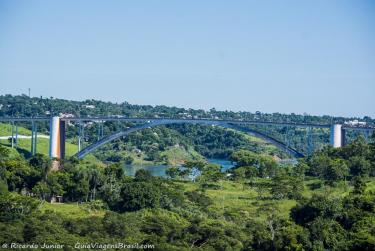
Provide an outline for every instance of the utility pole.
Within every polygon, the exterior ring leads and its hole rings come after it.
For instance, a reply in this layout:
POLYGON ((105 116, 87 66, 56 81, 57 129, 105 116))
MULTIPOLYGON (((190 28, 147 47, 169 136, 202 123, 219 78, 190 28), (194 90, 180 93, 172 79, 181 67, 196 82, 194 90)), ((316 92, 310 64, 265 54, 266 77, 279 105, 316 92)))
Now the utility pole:
POLYGON ((31 90, 32 89, 28 88, 28 93, 29 99, 31 96, 31 90))

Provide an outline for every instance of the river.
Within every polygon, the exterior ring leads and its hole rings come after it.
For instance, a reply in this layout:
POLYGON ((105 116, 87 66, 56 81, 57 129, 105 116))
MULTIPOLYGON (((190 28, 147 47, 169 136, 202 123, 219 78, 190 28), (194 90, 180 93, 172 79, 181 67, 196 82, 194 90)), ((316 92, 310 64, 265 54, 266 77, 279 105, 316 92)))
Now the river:
MULTIPOLYGON (((166 177, 166 170, 172 166, 166 165, 126 165, 124 166, 125 174, 129 176, 134 176, 136 172, 137 171, 141 169, 147 170, 150 171, 151 175, 156 176, 162 177, 166 177)), ((229 161, 230 160, 216 159, 208 159, 209 164, 210 163, 217 164, 221 166, 221 171, 224 172, 234 166, 233 162, 229 161)))

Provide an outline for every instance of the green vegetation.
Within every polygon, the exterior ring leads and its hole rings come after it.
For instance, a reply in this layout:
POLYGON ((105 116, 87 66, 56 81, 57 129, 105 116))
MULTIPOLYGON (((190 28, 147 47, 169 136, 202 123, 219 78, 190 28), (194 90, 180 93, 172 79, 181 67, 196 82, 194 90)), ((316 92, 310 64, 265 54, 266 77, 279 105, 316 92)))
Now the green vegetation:
MULTIPOLYGON (((31 143, 31 139, 27 138, 19 138, 18 141, 17 148, 14 149, 15 151, 12 151, 14 155, 17 155, 16 151, 24 156, 29 157, 30 155, 31 143)), ((48 155, 49 151, 49 138, 42 137, 38 137, 37 142, 37 153, 41 154, 48 155)), ((66 143, 66 156, 69 157, 74 155, 78 150, 78 146, 68 141, 66 143)), ((11 125, 9 124, 0 123, 0 136, 11 136, 11 125)), ((19 135, 31 136, 31 132, 30 130, 20 126, 19 125, 18 130, 19 135)), ((93 163, 100 162, 97 158, 90 154, 85 159, 85 161, 93 163)), ((4 146, 11 147, 11 143, 9 139, 0 139, 0 144, 4 146)))
POLYGON ((122 139, 117 140, 110 144, 102 146, 99 150, 94 153, 97 158, 102 160, 114 162, 123 161, 128 164, 150 164, 155 163, 173 165, 179 165, 183 163, 187 160, 204 159, 204 157, 195 150, 193 146, 186 141, 183 137, 174 131, 165 127, 156 127, 158 128, 146 129, 134 133, 122 139))
POLYGON ((147 244, 154 245, 156 250, 374 250, 375 246, 375 143, 367 144, 361 137, 341 149, 326 147, 294 165, 279 165, 272 156, 241 150, 232 152, 231 157, 238 165, 225 173, 221 173, 219 166, 200 160, 186 161, 183 168, 171 168, 168 172, 169 178, 152 177, 146 170, 139 170, 134 178, 125 176, 121 164, 111 164, 105 167, 72 159, 61 162, 61 171, 50 171, 51 160, 40 154, 27 159, 19 155, 13 155, 8 147, 0 146, 0 244, 13 242, 24 243, 59 243, 65 245, 65 250, 71 250, 76 242, 147 244), (200 173, 193 181, 185 180, 185 176, 200 173), (48 203, 61 195, 64 203, 48 203))
MULTIPOLYGON (((276 148, 247 134, 214 126, 188 125, 169 125, 142 130, 104 146, 89 157, 82 160, 71 158, 60 162, 60 171, 51 171, 52 160, 47 157, 48 139, 38 137, 38 154, 30 156, 30 139, 19 139, 17 150, 11 148, 8 138, 0 141, 0 244, 15 242, 20 243, 57 243, 65 245, 64 250, 72 250, 75 243, 104 243, 151 244, 157 250, 375 250, 375 135, 368 145, 363 138, 349 133, 350 144, 342 148, 322 147, 328 140, 326 129, 314 129, 314 143, 317 150, 307 158, 299 159, 296 165, 280 164, 276 159, 287 157, 276 148), (160 163, 184 166, 169 168, 165 178, 151 176, 147 171, 139 170, 134 177, 124 176, 123 163, 143 164, 160 163), (237 163, 235 167, 222 174, 218 165, 207 163, 206 157, 229 158, 237 163), (61 199, 63 203, 49 203, 61 199)), ((274 114, 219 111, 212 109, 208 111, 159 106, 140 106, 126 103, 116 104, 92 100, 80 102, 48 98, 33 98, 6 95, 0 97, 0 116, 41 116, 68 113, 78 116, 112 116, 233 119, 322 123, 345 122, 345 118, 274 114)), ((306 129, 299 128, 291 132, 285 127, 268 126, 255 128, 281 140, 289 140, 290 145, 307 153, 306 129)), ((69 126, 68 133, 67 155, 73 155, 77 149, 77 126, 69 126)), ((84 144, 88 145, 97 140, 97 123, 86 124, 84 144)), ((103 130, 106 135, 133 125, 105 121, 103 130)), ((0 136, 10 136, 10 125, 0 123, 0 136)), ((30 135, 29 124, 19 123, 19 134, 30 135)), ((38 134, 48 134, 48 123, 39 123, 38 134)), ((365 117, 366 123, 375 123, 371 118, 365 117)))
MULTIPOLYGON (((334 123, 343 123, 348 120, 359 119, 370 125, 374 125, 375 121, 369 117, 359 118, 350 118, 323 116, 318 116, 272 113, 274 114, 242 112, 220 111, 213 109, 208 111, 161 106, 133 105, 126 102, 117 104, 95 100, 77 101, 71 101, 50 97, 30 98, 24 95, 20 96, 5 95, 0 97, 0 116, 14 117, 19 116, 46 116, 55 115, 94 116, 169 118, 200 119, 223 119, 246 120, 258 120, 279 122, 284 121, 303 123, 328 124, 334 123)), ((188 153, 190 147, 204 157, 225 158, 231 155, 234 150, 245 149, 259 153, 276 155, 282 158, 283 154, 272 146, 244 134, 221 128, 196 125, 172 125, 167 127, 163 126, 151 129, 119 141, 120 150, 114 145, 107 145, 97 152, 97 156, 101 161, 124 160, 128 155, 136 161, 144 161, 172 163, 177 161, 163 159, 163 152, 167 148, 179 143, 188 153), (141 159, 131 154, 133 149, 141 149, 144 154, 141 159), (150 144, 150 139, 156 140, 157 145, 150 144)), ((255 129, 279 140, 304 153, 309 153, 313 150, 320 149, 329 142, 329 129, 312 129, 311 134, 311 141, 308 145, 308 128, 289 128, 285 126, 251 126, 255 129)), ((86 135, 84 144, 89 144, 97 140, 98 125, 96 123, 85 126, 86 135)), ((104 122, 104 134, 106 135, 132 125, 113 122, 104 122)), ((68 128, 67 137, 73 144, 77 143, 78 126, 68 128)), ((39 123, 38 128, 39 132, 45 134, 48 130, 48 123, 39 123)), ((347 132, 347 138, 349 143, 358 137, 358 132, 347 132)), ((30 129, 30 124, 20 122, 20 126, 30 129)), ((194 159, 189 152, 189 160, 194 159)))
POLYGON ((104 210, 94 210, 85 204, 71 203, 47 203, 47 202, 41 204, 40 209, 41 213, 47 213, 52 212, 56 214, 61 214, 68 218, 74 219, 87 218, 96 216, 100 216, 100 217, 104 216, 104 210))
MULTIPOLYGON (((228 158, 234 150, 245 149, 259 153, 262 152, 281 157, 287 156, 274 146, 267 143, 260 139, 247 135, 243 133, 218 127, 213 127, 197 125, 170 125, 146 129, 133 133, 122 139, 119 139, 110 144, 102 146, 99 150, 94 153, 97 158, 101 160, 115 162, 122 161, 135 164, 149 164, 153 163, 173 165, 178 165, 190 160, 202 160, 205 158, 228 158)), ((106 126, 111 127, 111 123, 108 122, 106 126)), ((113 128, 111 130, 119 130, 113 128)))

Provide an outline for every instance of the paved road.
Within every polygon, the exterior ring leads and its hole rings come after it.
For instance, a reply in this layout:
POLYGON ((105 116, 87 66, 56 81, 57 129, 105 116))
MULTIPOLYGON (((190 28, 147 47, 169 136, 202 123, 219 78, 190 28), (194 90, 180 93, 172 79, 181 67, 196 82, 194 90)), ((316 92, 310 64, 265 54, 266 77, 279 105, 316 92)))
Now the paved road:
MULTIPOLYGON (((31 139, 31 136, 23 135, 18 135, 18 139, 31 139)), ((11 135, 7 136, 0 136, 0 140, 8 139, 11 138, 11 135)), ((38 138, 44 138, 49 139, 49 136, 47 135, 37 135, 38 138)), ((15 134, 14 137, 15 139, 15 134)))

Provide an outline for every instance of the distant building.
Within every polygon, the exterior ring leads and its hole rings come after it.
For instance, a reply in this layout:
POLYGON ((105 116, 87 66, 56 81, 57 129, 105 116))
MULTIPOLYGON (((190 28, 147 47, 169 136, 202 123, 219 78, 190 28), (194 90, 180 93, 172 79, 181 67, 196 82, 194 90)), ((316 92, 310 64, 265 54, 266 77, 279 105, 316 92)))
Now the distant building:
POLYGON ((83 105, 84 108, 91 109, 95 109, 95 106, 93 105, 83 105))
POLYGON ((367 123, 362 121, 356 120, 350 120, 352 121, 348 121, 344 122, 344 124, 352 126, 365 126, 366 124, 367 123))
POLYGON ((76 117, 72 114, 68 113, 61 113, 58 115, 62 118, 71 118, 76 117))

